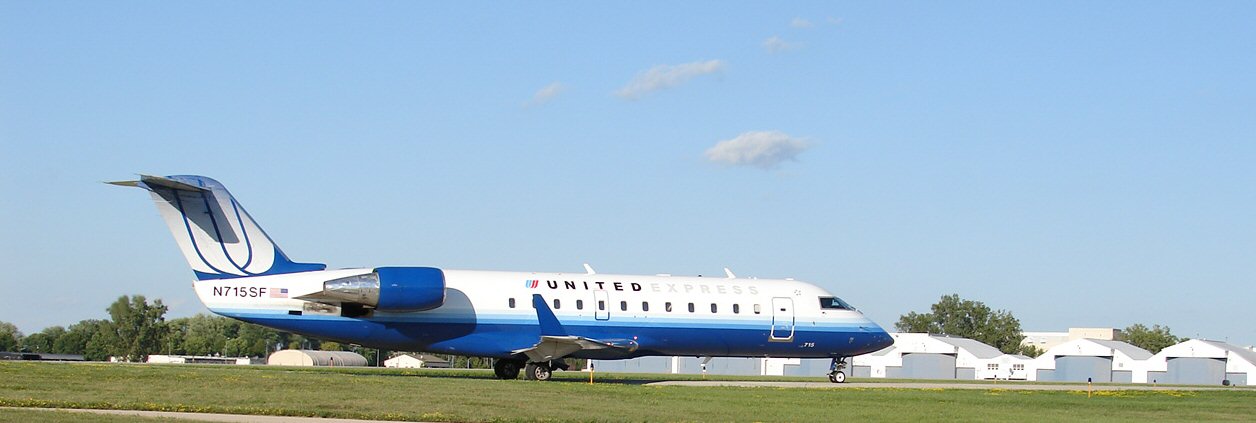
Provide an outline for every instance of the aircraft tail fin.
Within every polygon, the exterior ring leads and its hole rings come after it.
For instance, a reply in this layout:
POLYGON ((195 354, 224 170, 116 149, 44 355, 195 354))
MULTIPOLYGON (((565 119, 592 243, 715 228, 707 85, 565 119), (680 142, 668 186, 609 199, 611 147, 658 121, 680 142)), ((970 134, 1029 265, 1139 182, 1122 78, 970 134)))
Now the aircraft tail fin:
POLYGON ((317 263, 297 263, 290 260, 222 185, 209 177, 190 175, 159 176, 141 175, 139 180, 106 182, 115 185, 144 188, 150 192, 162 217, 166 222, 180 249, 199 280, 234 278, 322 270, 327 266, 317 263))

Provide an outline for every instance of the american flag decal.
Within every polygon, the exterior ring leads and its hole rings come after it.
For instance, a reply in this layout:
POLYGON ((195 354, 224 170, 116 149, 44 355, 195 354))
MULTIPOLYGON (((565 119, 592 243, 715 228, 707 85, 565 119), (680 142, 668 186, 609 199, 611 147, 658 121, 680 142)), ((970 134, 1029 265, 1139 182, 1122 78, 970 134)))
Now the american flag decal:
POLYGON ((270 298, 288 298, 288 288, 271 288, 270 293, 270 298))

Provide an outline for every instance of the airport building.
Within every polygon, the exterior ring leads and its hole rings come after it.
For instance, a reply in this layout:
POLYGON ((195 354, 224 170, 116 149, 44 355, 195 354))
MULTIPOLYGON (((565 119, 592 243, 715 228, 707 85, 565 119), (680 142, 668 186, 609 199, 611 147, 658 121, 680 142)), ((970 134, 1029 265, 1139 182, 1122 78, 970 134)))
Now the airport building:
POLYGON ((213 364, 236 365, 264 364, 263 360, 259 358, 241 357, 192 356, 186 355, 149 355, 146 361, 147 363, 168 364, 213 364))
POLYGON ((1035 374, 1030 380, 1045 381, 1092 382, 1111 382, 1126 383, 1141 382, 1144 375, 1143 363, 1153 355, 1149 352, 1136 346, 1124 342, 1112 340, 1082 338, 1055 345, 1029 364, 1035 374))
POLYGON ((1113 328, 1069 328, 1068 332, 1023 332, 1024 338, 1022 341, 1022 345, 1034 346, 1043 351, 1047 351, 1056 346, 1067 342, 1082 339, 1117 340, 1121 334, 1121 330, 1113 328))
MULTIPOLYGON (((1216 385, 1256 385, 1256 351, 1224 342, 1193 339, 1168 347, 1154 355, 1143 349, 1125 342, 1112 340, 1120 334, 1116 329, 1073 328, 1068 332, 1058 332, 1058 341, 1037 358, 1003 353, 992 346, 971 339, 919 333, 890 333, 896 344, 885 349, 853 358, 848 373, 851 377, 922 379, 1059 381, 1073 382, 1156 383, 1216 385)), ((597 371, 641 373, 748 375, 823 376, 828 372, 830 361, 825 359, 661 357, 644 357, 628 360, 589 360, 597 371)))
POLYGON ((1026 380, 1032 377, 1028 369, 1029 357, 1006 354, 994 347, 971 339, 919 333, 891 333, 896 342, 893 346, 870 354, 854 357, 852 377, 924 379, 947 379, 970 380, 995 379, 1026 380))
POLYGON ((414 354, 407 353, 397 355, 384 361, 384 366, 390 368, 450 368, 449 361, 433 355, 423 354, 414 354))
POLYGON ((367 361, 365 357, 357 353, 346 351, 293 350, 280 350, 270 355, 267 360, 267 365, 296 366, 326 366, 330 367, 353 366, 367 366, 367 361))
POLYGON ((1164 349, 1145 361, 1146 379, 1141 382, 1156 383, 1216 385, 1226 383, 1234 385, 1256 385, 1256 351, 1223 342, 1197 339, 1191 339, 1164 349))
POLYGON ((0 360, 17 360, 40 361, 86 361, 83 355, 73 354, 34 353, 28 352, 0 352, 0 360))

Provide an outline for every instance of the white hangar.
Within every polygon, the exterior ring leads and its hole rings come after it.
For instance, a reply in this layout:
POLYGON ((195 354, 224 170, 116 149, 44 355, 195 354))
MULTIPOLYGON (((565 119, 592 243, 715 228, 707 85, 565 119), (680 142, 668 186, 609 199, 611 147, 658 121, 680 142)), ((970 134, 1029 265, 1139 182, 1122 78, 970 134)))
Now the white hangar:
POLYGON ((1140 382, 1156 383, 1220 385, 1224 383, 1235 385, 1256 385, 1256 351, 1251 350, 1223 342, 1198 339, 1191 339, 1164 349, 1147 360, 1145 364, 1146 379, 1140 382))
POLYGON ((853 358, 853 377, 925 379, 951 379, 970 380, 993 379, 1012 379, 1025 380, 1032 377, 1026 366, 1032 360, 1026 356, 1006 354, 994 347, 971 339, 919 333, 890 333, 895 342, 893 346, 873 353, 853 358))
POLYGON ((1140 378, 1146 374, 1143 368, 1144 361, 1152 357, 1151 353, 1141 348, 1121 341, 1083 338, 1070 341, 1054 346, 1032 361, 1031 365, 1035 374, 1031 380, 1043 381, 1098 382, 1113 382, 1124 383, 1141 382, 1140 378))

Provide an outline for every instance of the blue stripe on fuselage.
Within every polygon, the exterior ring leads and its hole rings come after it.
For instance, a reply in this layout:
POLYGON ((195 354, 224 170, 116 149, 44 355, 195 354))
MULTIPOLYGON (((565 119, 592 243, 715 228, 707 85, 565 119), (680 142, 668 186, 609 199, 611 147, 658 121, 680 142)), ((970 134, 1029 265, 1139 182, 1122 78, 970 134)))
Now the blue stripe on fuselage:
MULTIPOLYGON (((816 358, 857 355, 881 349, 891 344, 891 339, 881 328, 870 322, 819 326, 796 324, 791 342, 769 342, 769 328, 765 322, 710 324, 697 324, 661 319, 646 324, 607 322, 562 322, 568 334, 595 339, 636 339, 641 348, 631 356, 657 355, 758 356, 816 358)), ((219 314, 282 330, 305 334, 314 337, 394 350, 441 352, 464 355, 506 357, 513 351, 533 346, 540 340, 541 332, 535 319, 505 317, 458 319, 413 319, 364 319, 314 315, 298 316, 255 310, 214 310, 219 314)))

